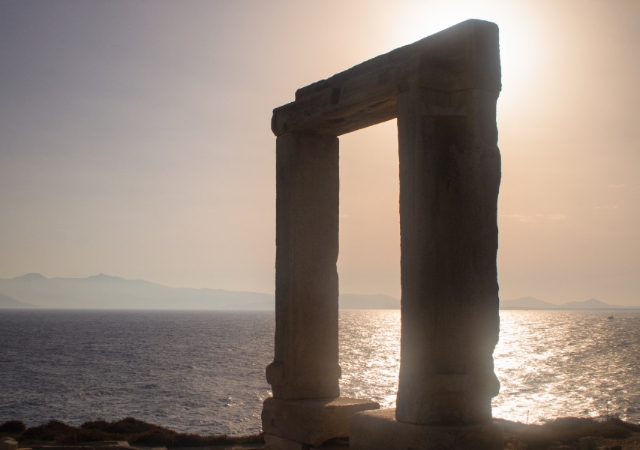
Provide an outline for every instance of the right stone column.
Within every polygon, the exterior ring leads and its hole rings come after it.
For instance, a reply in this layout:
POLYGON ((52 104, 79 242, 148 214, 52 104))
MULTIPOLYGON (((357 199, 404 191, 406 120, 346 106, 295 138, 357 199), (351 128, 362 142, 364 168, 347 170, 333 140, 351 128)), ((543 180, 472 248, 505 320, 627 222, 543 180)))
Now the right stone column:
POLYGON ((498 242, 497 203, 500 180, 500 156, 497 144, 496 108, 498 92, 471 90, 449 93, 413 88, 398 97, 398 124, 400 171, 400 189, 402 316, 400 376, 396 408, 356 414, 351 421, 350 448, 357 450, 503 450, 504 442, 501 428, 492 422, 491 399, 498 394, 500 385, 494 373, 492 353, 498 341, 499 325, 499 307, 496 258, 498 242))
POLYGON ((497 143, 496 104, 498 93, 481 90, 469 90, 450 94, 415 88, 398 97, 398 123, 400 174, 401 257, 402 311, 401 364, 396 414, 397 421, 418 424, 446 425, 473 424, 491 421, 491 399, 499 393, 499 382, 495 376, 492 355, 499 334, 499 307, 496 258, 498 245, 497 204, 501 172, 500 155, 497 143))

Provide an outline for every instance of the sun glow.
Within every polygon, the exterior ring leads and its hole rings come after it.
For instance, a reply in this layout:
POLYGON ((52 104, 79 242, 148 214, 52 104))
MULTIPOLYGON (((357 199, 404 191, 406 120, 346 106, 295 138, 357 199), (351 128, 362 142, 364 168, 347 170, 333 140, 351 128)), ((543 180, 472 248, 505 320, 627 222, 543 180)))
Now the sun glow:
POLYGON ((437 6, 432 3, 415 3, 412 15, 405 12, 397 17, 396 37, 399 45, 408 44, 469 19, 479 19, 494 22, 499 26, 503 89, 505 93, 517 91, 523 93, 527 84, 534 82, 536 71, 544 52, 545 42, 540 37, 540 30, 536 30, 533 15, 538 13, 527 6, 522 4, 497 1, 480 3, 474 0, 448 2, 437 6))

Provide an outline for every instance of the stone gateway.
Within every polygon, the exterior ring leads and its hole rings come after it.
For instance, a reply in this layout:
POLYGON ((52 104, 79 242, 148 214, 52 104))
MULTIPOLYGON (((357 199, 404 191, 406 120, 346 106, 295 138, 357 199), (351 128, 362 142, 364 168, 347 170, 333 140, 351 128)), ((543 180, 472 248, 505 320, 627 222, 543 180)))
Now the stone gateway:
POLYGON ((265 401, 262 416, 267 450, 304 449, 335 444, 337 438, 348 438, 352 450, 467 449, 503 449, 502 431, 492 422, 491 399, 500 392, 492 356, 499 334, 499 306, 496 259, 498 246, 497 203, 501 172, 497 142, 496 105, 501 87, 498 28, 494 23, 471 19, 455 26, 296 91, 295 101, 273 110, 272 128, 276 138, 276 313, 275 358, 265 371, 274 395, 265 401), (338 323, 339 135, 397 118, 400 172, 400 196, 402 316, 400 377, 396 409, 381 410, 375 401, 339 397, 338 323))

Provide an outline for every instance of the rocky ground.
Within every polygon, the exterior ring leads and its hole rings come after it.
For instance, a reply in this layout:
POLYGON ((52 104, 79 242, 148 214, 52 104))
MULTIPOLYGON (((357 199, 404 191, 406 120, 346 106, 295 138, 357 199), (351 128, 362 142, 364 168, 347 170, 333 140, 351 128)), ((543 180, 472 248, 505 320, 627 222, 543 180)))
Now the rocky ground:
MULTIPOLYGON (((56 421, 28 429, 21 422, 11 421, 0 424, 0 450, 16 450, 20 449, 47 450, 163 450, 174 448, 185 450, 258 450, 264 448, 264 442, 261 435, 243 436, 204 436, 181 433, 131 418, 110 422, 101 421, 87 422, 78 428, 56 421)), ((505 450, 640 450, 640 424, 626 422, 615 417, 591 418, 569 418, 556 419, 540 425, 530 425, 502 420, 496 420, 504 428, 505 450)), ((341 446, 344 450, 348 450, 348 446, 341 446)))
POLYGON ((526 425, 518 422, 500 421, 505 432, 505 449, 510 450, 630 450, 634 449, 640 450, 640 425, 623 421, 615 417, 606 417, 594 419, 588 418, 575 418, 570 417, 553 420, 541 425, 526 425))
MULTIPOLYGON (((147 450, 159 448, 179 448, 184 449, 196 447, 202 450, 208 447, 213 447, 217 449, 238 447, 239 448, 258 448, 263 442, 261 435, 239 436, 216 435, 206 436, 177 432, 169 429, 132 418, 126 418, 118 421, 108 422, 102 420, 86 422, 78 427, 70 425, 54 420, 42 425, 28 428, 20 421, 10 421, 0 424, 0 437, 9 437, 15 439, 18 443, 20 448, 29 448, 43 450, 87 450, 91 447, 95 450, 130 450, 134 449, 147 450)), ((0 446, 0 450, 16 450, 9 448, 5 449, 0 446)))

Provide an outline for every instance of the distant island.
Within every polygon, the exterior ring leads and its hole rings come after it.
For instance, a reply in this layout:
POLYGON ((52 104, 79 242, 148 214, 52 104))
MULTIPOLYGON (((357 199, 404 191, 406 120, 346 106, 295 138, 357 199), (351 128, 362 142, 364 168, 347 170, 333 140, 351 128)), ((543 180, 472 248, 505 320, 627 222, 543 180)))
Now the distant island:
MULTIPOLYGON (((142 280, 129 280, 119 277, 100 274, 84 278, 48 278, 38 273, 31 273, 19 277, 8 279, 0 279, 0 309, 118 309, 141 310, 268 310, 273 311, 275 307, 274 295, 248 291, 236 291, 217 289, 174 288, 142 280)), ((595 310, 640 309, 640 307, 628 307, 608 304, 595 299, 561 304, 554 304, 531 297, 524 297, 519 299, 501 301, 500 309, 507 310, 595 310)), ((381 294, 354 294, 346 293, 339 296, 340 309, 347 310, 386 309, 400 309, 400 301, 393 297, 381 294)))
POLYGON ((20 309, 27 308, 33 308, 34 305, 29 304, 18 301, 1 293, 0 294, 0 308, 9 308, 13 309, 20 308, 20 309))
MULTIPOLYGON (((128 280, 123 278, 101 274, 85 278, 48 278, 38 273, 32 273, 9 279, 0 279, 0 309, 104 309, 159 310, 275 310, 274 294, 216 289, 174 288, 142 280, 128 280)), ((400 309, 400 301, 388 295, 340 294, 340 309, 400 309)))
POLYGON ((622 310, 626 309, 629 310, 640 309, 640 307, 634 307, 614 305, 608 304, 594 298, 580 302, 575 301, 562 304, 555 304, 547 302, 531 297, 524 297, 519 299, 502 301, 500 304, 500 309, 507 310, 613 310, 618 309, 622 310))

